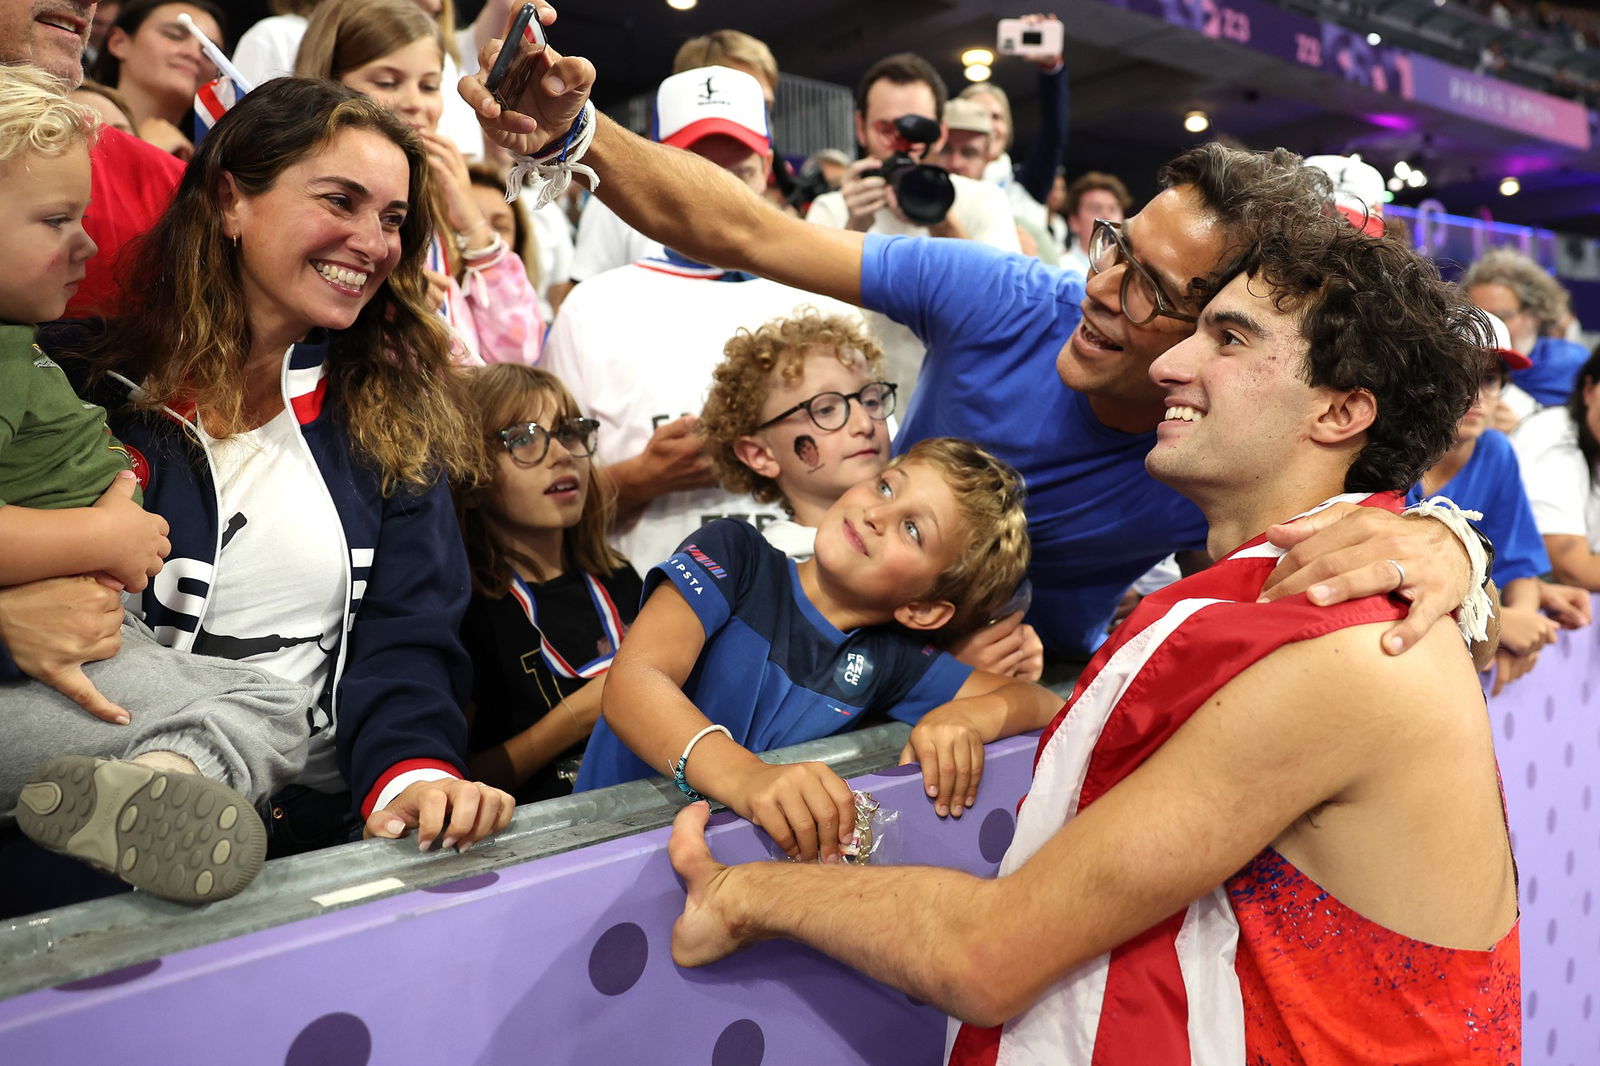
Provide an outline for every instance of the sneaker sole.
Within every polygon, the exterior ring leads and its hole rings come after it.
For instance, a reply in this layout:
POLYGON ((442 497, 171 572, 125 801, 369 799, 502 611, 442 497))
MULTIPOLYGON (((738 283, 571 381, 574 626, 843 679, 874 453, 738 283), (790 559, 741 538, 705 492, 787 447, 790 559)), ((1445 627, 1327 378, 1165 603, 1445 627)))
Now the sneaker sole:
POLYGON ((160 898, 188 903, 202 903, 228 898, 243 890, 258 874, 265 859, 266 833, 259 816, 242 796, 219 782, 193 774, 163 772, 130 762, 71 756, 56 759, 39 769, 22 790, 16 812, 19 829, 42 846, 80 859, 160 898))

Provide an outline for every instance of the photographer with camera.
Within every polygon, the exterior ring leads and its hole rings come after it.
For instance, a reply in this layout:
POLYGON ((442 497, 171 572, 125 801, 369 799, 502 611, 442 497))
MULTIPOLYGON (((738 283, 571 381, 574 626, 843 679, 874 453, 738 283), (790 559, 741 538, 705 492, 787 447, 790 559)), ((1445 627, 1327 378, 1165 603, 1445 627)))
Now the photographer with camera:
MULTIPOLYGON (((806 219, 823 226, 869 233, 921 235, 970 239, 1010 252, 1021 251, 1005 191, 995 185, 952 174, 934 164, 947 132, 943 120, 947 91, 943 80, 925 59, 912 53, 899 53, 876 62, 862 77, 856 91, 856 136, 864 156, 847 170, 838 191, 817 196, 806 219)), ((901 402, 907 402, 920 369, 925 348, 908 329, 872 312, 867 318, 885 351, 891 379, 901 384, 901 402)))
POLYGON ((1005 196, 970 179, 945 174, 934 162, 946 134, 942 118, 948 94, 943 80, 926 60, 912 53, 900 53, 876 62, 862 78, 856 92, 856 137, 865 156, 847 171, 838 193, 818 196, 807 219, 819 224, 861 232, 902 233, 974 239, 1012 252, 1018 249, 1005 196))

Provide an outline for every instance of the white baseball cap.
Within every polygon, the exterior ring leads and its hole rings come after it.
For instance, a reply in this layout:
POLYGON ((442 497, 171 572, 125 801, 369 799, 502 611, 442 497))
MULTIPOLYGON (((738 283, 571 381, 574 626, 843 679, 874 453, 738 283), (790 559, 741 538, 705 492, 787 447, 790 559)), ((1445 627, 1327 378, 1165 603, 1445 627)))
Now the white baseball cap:
POLYGON ((1335 206, 1354 226, 1373 236, 1380 236, 1385 232, 1382 219, 1385 189, 1383 177, 1376 168, 1361 160, 1339 155, 1320 155, 1304 158, 1304 164, 1324 171, 1333 183, 1335 206))
POLYGON ((763 155, 769 155, 772 150, 764 93, 760 82, 747 72, 721 66, 709 66, 682 72, 668 77, 659 85, 654 120, 655 140, 685 149, 706 137, 716 135, 728 136, 763 155))
POLYGON ((1511 370, 1521 370, 1530 368, 1533 364, 1529 356, 1517 350, 1513 346, 1508 327, 1502 319, 1493 313, 1484 312, 1484 316, 1488 321, 1491 333, 1490 343, 1482 345, 1491 351, 1511 370))

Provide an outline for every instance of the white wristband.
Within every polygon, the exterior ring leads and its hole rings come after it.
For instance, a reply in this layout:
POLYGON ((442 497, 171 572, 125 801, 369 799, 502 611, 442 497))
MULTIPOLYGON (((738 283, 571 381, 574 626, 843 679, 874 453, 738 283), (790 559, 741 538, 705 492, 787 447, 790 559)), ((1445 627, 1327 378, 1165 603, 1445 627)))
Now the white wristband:
POLYGON ((1472 587, 1460 606, 1457 622, 1464 638, 1470 642, 1487 640, 1487 621, 1493 610, 1485 586, 1488 579, 1488 559, 1475 531, 1468 524, 1469 520, 1482 520, 1482 512, 1462 509, 1447 497, 1435 496, 1406 509, 1403 514, 1429 517, 1440 521, 1460 540, 1468 555, 1472 571, 1472 587))
POLYGON ((692 802, 705 798, 687 783, 685 773, 688 758, 696 745, 701 739, 714 732, 720 732, 731 740, 733 739, 730 731, 726 726, 714 724, 706 727, 690 738, 676 764, 673 774, 675 784, 692 802))
POLYGON ((596 113, 592 103, 586 101, 571 130, 551 149, 541 156, 513 155, 514 165, 507 178, 505 200, 510 203, 518 199, 525 182, 535 190, 534 210, 559 198, 570 184, 574 171, 587 177, 590 191, 596 190, 601 182, 594 169, 579 163, 594 139, 597 127, 596 113))

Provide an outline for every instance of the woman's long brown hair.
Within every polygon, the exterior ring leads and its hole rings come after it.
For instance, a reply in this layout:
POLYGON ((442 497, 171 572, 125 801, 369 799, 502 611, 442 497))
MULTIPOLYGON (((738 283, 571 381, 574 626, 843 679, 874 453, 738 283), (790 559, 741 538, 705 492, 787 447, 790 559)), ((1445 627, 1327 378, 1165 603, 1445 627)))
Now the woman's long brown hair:
POLYGON ((208 433, 221 437, 244 429, 244 369, 252 343, 236 249, 222 230, 223 189, 230 176, 241 196, 256 197, 271 188, 282 171, 318 151, 346 130, 371 131, 397 144, 407 159, 411 210, 400 228, 402 252, 398 265, 349 328, 329 335, 328 385, 358 453, 379 471, 385 496, 404 485, 426 487, 444 473, 459 482, 473 482, 485 470, 459 372, 452 367, 449 330, 429 305, 423 267, 431 232, 430 212, 416 209, 431 193, 427 152, 415 134, 380 104, 335 83, 283 77, 251 91, 215 125, 188 166, 171 207, 138 245, 124 279, 125 313, 110 321, 90 352, 98 376, 114 370, 140 382, 144 392, 135 401, 143 408, 192 405, 202 412, 208 433))

